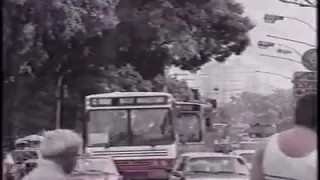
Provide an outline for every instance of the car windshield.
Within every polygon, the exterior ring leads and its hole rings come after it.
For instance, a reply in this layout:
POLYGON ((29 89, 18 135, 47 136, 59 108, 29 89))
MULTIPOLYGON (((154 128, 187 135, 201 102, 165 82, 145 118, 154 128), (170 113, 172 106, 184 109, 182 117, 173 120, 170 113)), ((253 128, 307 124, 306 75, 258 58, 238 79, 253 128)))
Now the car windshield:
POLYGON ((247 150, 255 150, 260 148, 261 147, 261 143, 257 142, 241 142, 240 145, 240 149, 247 150))
POLYGON ((76 164, 76 166, 74 170, 74 173, 93 172, 99 172, 111 174, 118 174, 118 171, 112 159, 100 158, 91 159, 89 158, 78 158, 76 164))
POLYGON ((21 163, 27 160, 32 159, 37 159, 39 158, 37 152, 35 151, 14 151, 12 152, 11 153, 11 154, 13 158, 14 162, 19 163, 21 163))
POLYGON ((90 120, 88 124, 89 142, 88 141, 89 146, 99 146, 104 144, 110 146, 134 146, 158 144, 171 144, 174 140, 174 134, 172 126, 172 119, 168 109, 138 109, 134 110, 108 110, 90 111, 90 120))
POLYGON ((255 154, 251 153, 241 153, 240 156, 244 158, 244 160, 245 158, 247 162, 250 163, 252 162, 253 156, 255 154))
POLYGON ((239 168, 242 166, 237 160, 237 158, 233 157, 193 157, 195 158, 191 158, 187 164, 186 168, 186 172, 191 173, 210 173, 214 174, 223 173, 233 173, 238 174, 243 173, 243 169, 239 168))
POLYGON ((185 141, 186 142, 201 142, 202 140, 201 121, 199 115, 195 113, 182 113, 180 114, 179 114, 176 120, 177 123, 176 124, 177 130, 181 138, 182 137, 185 141))

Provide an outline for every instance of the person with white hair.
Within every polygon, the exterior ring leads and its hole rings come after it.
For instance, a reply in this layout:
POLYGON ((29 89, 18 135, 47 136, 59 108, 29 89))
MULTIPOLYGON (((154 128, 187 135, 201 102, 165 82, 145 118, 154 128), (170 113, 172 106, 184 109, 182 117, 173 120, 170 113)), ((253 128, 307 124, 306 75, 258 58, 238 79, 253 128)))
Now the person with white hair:
POLYGON ((23 180, 67 180, 67 175, 71 173, 74 168, 76 164, 76 158, 78 153, 82 146, 82 138, 76 133, 74 131, 62 129, 56 129, 58 130, 49 131, 44 134, 44 137, 40 145, 40 153, 42 154, 43 160, 39 161, 38 167, 36 168, 23 178, 23 180))

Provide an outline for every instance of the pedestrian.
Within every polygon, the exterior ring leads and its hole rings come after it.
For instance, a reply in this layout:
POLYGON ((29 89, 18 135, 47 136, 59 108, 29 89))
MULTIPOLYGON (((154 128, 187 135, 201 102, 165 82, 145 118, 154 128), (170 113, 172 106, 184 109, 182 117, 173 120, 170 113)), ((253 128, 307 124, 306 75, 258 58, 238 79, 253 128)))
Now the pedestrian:
POLYGON ((318 171, 317 166, 317 94, 310 94, 304 96, 297 101, 295 112, 295 126, 291 129, 271 136, 265 146, 261 149, 257 151, 253 160, 250 178, 252 180, 316 180, 318 171))
POLYGON ((78 153, 82 146, 82 140, 80 136, 71 130, 58 129, 56 130, 46 132, 42 141, 40 145, 40 152, 42 155, 43 159, 39 161, 38 166, 26 176, 22 179, 25 180, 67 180, 67 175, 71 173, 76 163, 76 158, 78 153))

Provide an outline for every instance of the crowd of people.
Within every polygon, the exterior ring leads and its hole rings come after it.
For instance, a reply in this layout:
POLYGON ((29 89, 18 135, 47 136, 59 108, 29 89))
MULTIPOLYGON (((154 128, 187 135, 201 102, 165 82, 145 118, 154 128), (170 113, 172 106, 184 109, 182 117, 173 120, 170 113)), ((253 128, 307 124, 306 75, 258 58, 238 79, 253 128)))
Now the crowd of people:
MULTIPOLYGON (((257 150, 256 154, 253 160, 250 178, 252 180, 276 180, 280 179, 285 180, 317 180, 317 103, 317 95, 311 94, 303 97, 297 101, 295 113, 295 127, 289 130, 273 135, 262 149, 257 150)), ((39 148, 42 155, 42 160, 36 168, 23 178, 23 180, 67 180, 67 175, 71 173, 76 163, 76 158, 81 150, 82 144, 82 138, 74 131, 62 129, 50 131, 45 133, 39 148)), ((10 172, 10 168, 13 160, 8 155, 3 162, 3 179, 10 179, 5 175, 10 172)))

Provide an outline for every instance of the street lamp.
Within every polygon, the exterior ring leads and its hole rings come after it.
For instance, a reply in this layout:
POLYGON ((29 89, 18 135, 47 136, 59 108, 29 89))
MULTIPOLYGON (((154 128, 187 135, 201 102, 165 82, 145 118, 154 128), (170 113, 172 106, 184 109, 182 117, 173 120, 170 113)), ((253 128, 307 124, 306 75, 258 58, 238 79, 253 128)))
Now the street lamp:
POLYGON ((290 61, 295 63, 302 64, 300 61, 295 60, 288 58, 277 56, 262 54, 258 54, 261 56, 273 58, 281 59, 290 61))
POLYGON ((281 77, 287 79, 292 80, 292 78, 287 76, 276 73, 263 71, 256 70, 255 72, 257 73, 261 73, 273 75, 281 77))
POLYGON ((316 47, 316 46, 305 42, 292 39, 286 38, 281 37, 272 35, 266 35, 266 36, 271 38, 283 40, 297 43, 306 45, 312 47, 316 47))
POLYGON ((268 23, 275 23, 275 22, 280 20, 289 19, 297 21, 306 25, 315 32, 316 32, 316 28, 315 28, 309 23, 305 21, 298 18, 293 17, 283 16, 271 14, 265 14, 264 19, 265 22, 268 23))
POLYGON ((306 7, 317 8, 316 3, 313 3, 309 0, 304 0, 305 3, 298 2, 297 0, 279 0, 279 1, 284 3, 297 5, 301 7, 306 7))
MULTIPOLYGON (((275 43, 267 41, 258 41, 257 45, 258 45, 259 48, 266 48, 273 47, 277 45, 277 46, 281 46, 287 48, 291 50, 300 56, 302 56, 302 54, 300 52, 293 48, 287 45, 278 43, 275 43)), ((278 53, 289 54, 292 52, 284 49, 278 49, 277 51, 278 53)))

